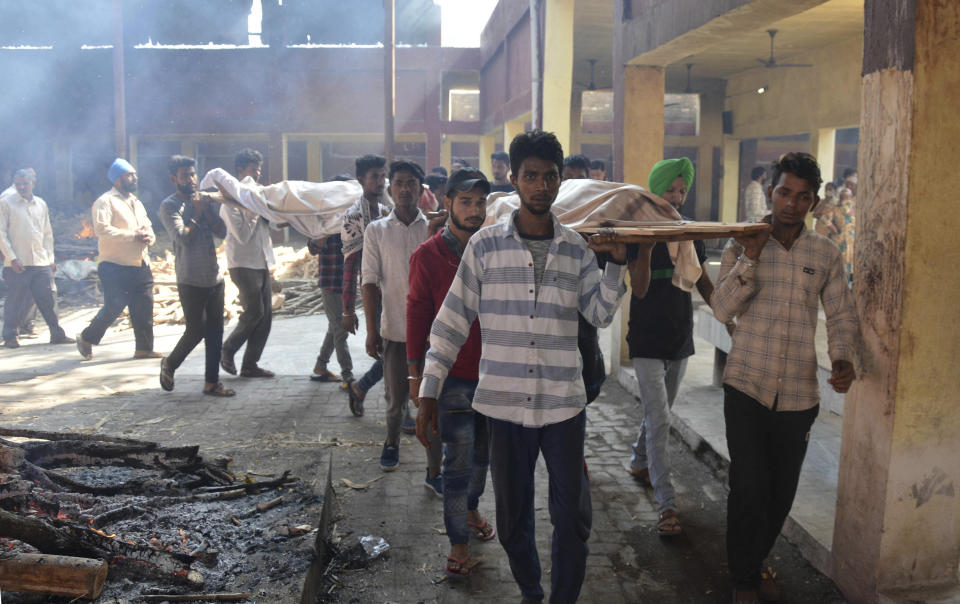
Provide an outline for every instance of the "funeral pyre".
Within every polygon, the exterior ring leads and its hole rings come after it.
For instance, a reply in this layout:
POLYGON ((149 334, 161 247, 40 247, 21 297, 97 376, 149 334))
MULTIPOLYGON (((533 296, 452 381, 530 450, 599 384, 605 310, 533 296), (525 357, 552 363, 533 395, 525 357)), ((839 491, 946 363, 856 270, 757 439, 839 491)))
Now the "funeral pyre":
POLYGON ((266 588, 270 582, 300 583, 313 557, 314 526, 323 500, 287 471, 275 477, 235 476, 229 468, 230 458, 202 459, 196 446, 164 447, 151 442, 74 433, 53 433, 0 428, 0 435, 19 438, 20 442, 0 437, 0 580, 7 601, 11 591, 95 598, 103 587, 103 597, 150 599, 186 599, 185 594, 220 595, 219 600, 270 600, 279 594, 266 588))

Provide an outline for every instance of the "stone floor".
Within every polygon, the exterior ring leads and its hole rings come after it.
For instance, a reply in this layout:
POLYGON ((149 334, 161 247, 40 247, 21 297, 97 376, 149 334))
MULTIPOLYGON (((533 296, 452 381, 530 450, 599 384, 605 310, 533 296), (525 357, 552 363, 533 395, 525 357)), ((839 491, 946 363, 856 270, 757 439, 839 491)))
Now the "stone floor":
MULTIPOLYGON (((0 425, 53 430, 75 430, 156 440, 169 444, 199 443, 204 453, 231 454, 238 468, 264 472, 291 469, 322 489, 324 461, 331 454, 340 509, 334 533, 346 543, 363 535, 384 536, 392 548, 368 568, 339 576, 343 586, 333 592, 339 602, 471 602, 520 601, 504 554, 496 541, 471 546, 474 557, 483 557, 470 580, 457 584, 440 580, 448 544, 442 532, 441 501, 422 487, 425 457, 413 437, 403 437, 400 468, 383 476, 377 462, 384 433, 382 387, 369 392, 366 416, 354 419, 337 384, 317 384, 306 379, 326 327, 324 317, 277 319, 261 364, 279 373, 273 380, 224 379, 239 395, 229 400, 202 396, 202 353, 196 350, 178 372, 175 392, 165 393, 157 386, 158 361, 132 361, 132 332, 111 330, 91 361, 82 361, 73 346, 49 346, 44 339, 24 340, 20 350, 0 350, 0 425), (380 478, 361 491, 345 487, 340 478, 361 483, 380 478)), ((722 480, 679 438, 670 443, 685 533, 669 542, 656 537, 656 510, 651 492, 636 484, 626 472, 629 449, 640 419, 636 399, 615 380, 609 379, 600 398, 589 407, 586 447, 592 482, 593 528, 582 602, 729 602, 724 542, 726 488, 722 480)), ((781 538, 770 559, 783 583, 784 602, 842 602, 832 583, 805 560, 796 548, 781 538)), ((546 503, 547 477, 542 461, 537 470, 537 524, 545 590, 549 593, 549 520, 546 503)), ((170 351, 181 330, 178 326, 157 327, 157 350, 170 351)), ((93 309, 65 316, 64 324, 71 335, 83 327, 93 309)), ((350 338, 357 370, 367 366, 362 334, 350 338)), ((692 368, 677 411, 692 405, 684 398, 696 392, 698 369, 692 368)), ((493 520, 492 487, 488 484, 480 509, 493 520)), ((292 596, 262 601, 296 601, 292 596)))

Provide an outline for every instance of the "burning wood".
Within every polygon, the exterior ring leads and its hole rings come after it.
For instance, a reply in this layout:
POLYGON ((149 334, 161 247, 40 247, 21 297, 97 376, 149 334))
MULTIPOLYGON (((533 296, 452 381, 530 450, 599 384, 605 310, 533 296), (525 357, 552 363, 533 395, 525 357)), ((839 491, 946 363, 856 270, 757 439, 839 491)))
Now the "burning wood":
POLYGON ((0 556, 0 583, 6 591, 46 594, 77 598, 96 599, 102 591, 109 567, 103 560, 41 554, 27 554, 13 553, 0 556))

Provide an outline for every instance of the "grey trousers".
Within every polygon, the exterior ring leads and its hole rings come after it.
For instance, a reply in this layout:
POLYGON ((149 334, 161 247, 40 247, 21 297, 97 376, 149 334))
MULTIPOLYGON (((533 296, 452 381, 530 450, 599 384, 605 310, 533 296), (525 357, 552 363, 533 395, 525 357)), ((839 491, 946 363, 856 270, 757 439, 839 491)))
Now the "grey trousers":
POLYGON ((26 266, 23 273, 16 273, 11 267, 5 267, 2 272, 8 289, 4 310, 3 340, 13 341, 17 338, 19 328, 32 303, 36 304, 48 326, 50 333, 50 340, 53 341, 65 335, 59 323, 55 308, 55 286, 51 266, 26 266))
POLYGON ((237 287, 242 310, 235 328, 223 343, 223 353, 232 356, 246 343, 241 370, 252 370, 257 368, 272 326, 272 301, 271 278, 268 269, 229 268, 230 276, 237 287))
POLYGON ((342 326, 342 300, 340 291, 323 288, 322 293, 322 300, 328 323, 328 328, 317 359, 319 366, 326 367, 334 351, 341 371, 341 376, 344 381, 351 379, 353 375, 353 367, 352 360, 347 343, 348 332, 342 326))
MULTIPOLYGON (((409 399, 408 370, 405 342, 398 342, 384 339, 382 356, 383 360, 384 384, 387 400, 387 410, 386 414, 387 432, 386 443, 399 443, 400 433, 409 399)), ((442 457, 442 442, 439 434, 430 434, 431 447, 427 451, 427 460, 429 468, 440 468, 442 457)))

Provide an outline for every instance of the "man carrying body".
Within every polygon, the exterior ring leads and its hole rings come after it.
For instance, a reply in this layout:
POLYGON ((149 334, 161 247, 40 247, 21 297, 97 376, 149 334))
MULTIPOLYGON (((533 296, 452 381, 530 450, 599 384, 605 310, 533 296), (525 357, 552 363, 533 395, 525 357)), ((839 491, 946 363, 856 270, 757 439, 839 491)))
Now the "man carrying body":
MULTIPOLYGON (((631 298, 627 341, 640 392, 643 417, 630 462, 630 474, 647 486, 653 487, 659 515, 658 531, 661 536, 668 537, 680 534, 682 529, 678 516, 667 448, 670 428, 670 412, 685 371, 688 357, 694 354, 693 335, 693 308, 691 294, 672 284, 674 269, 666 243, 638 245, 638 261, 631 264, 631 298)), ((668 201, 679 213, 694 179, 694 166, 687 157, 659 161, 650 172, 648 190, 668 201)), ((709 303, 714 287, 704 267, 696 286, 705 302, 709 303)), ((702 241, 693 241, 699 264, 706 262, 706 250, 702 241)))
POLYGON ((99 197, 94 203, 92 209, 93 230, 98 239, 98 275, 104 300, 103 306, 88 326, 77 338, 77 349, 85 359, 92 359, 92 347, 99 344, 105 332, 126 307, 128 308, 135 339, 134 358, 158 358, 163 355, 154 351, 153 322, 153 292, 154 282, 149 263, 148 247, 155 242, 155 235, 144 206, 136 196, 138 178, 134 167, 124 159, 118 157, 109 168, 108 178, 113 184, 113 188, 99 197))
POLYGON ((509 157, 507 153, 503 151, 498 151, 491 154, 492 170, 492 174, 495 180, 491 184, 491 192, 505 192, 510 193, 515 190, 509 179, 509 157))
MULTIPOLYGON (((238 373, 233 357, 242 345, 247 343, 240 371, 241 377, 273 377, 275 373, 257 366, 271 329, 272 319, 272 295, 270 269, 275 262, 269 223, 256 213, 223 204, 220 209, 220 217, 226 225, 227 235, 224 241, 228 268, 232 280, 237 287, 242 310, 236 327, 223 343, 220 364, 223 369, 234 376, 238 373)), ((254 149, 244 149, 235 157, 235 169, 237 178, 242 181, 249 177, 256 183, 261 176, 262 155, 254 149)))
POLYGON ((203 393, 214 396, 232 396, 236 393, 219 382, 219 374, 222 343, 224 306, 224 283, 219 269, 213 237, 226 238, 227 232, 226 225, 219 215, 219 205, 198 194, 195 161, 189 157, 175 154, 168 163, 170 177, 177 190, 161 203, 158 214, 173 242, 178 293, 186 325, 184 333, 169 356, 161 360, 160 384, 164 390, 172 391, 174 387, 174 373, 200 341, 205 341, 205 381, 203 393))
MULTIPOLYGON (((489 430, 486 416, 472 410, 471 405, 476 390, 481 349, 479 322, 474 320, 470 328, 470 334, 450 370, 436 403, 430 400, 420 405, 417 417, 417 437, 428 450, 433 444, 431 438, 438 434, 443 444, 444 523, 451 546, 445 572, 456 579, 470 575, 468 538, 472 535, 485 542, 495 536, 494 528, 478 512, 479 500, 484 491, 489 461, 489 430)), ((407 351, 411 398, 418 401, 423 364, 431 326, 454 279, 464 248, 471 235, 480 229, 486 217, 486 199, 491 186, 480 171, 462 168, 451 176, 445 201, 449 222, 443 230, 419 246, 410 259, 409 293, 407 299, 407 351)))
POLYGON ((456 276, 433 325, 420 394, 423 405, 434 406, 448 372, 470 332, 474 319, 479 318, 483 343, 478 384, 472 407, 489 418, 491 434, 491 468, 496 500, 497 528, 525 602, 543 599, 534 525, 534 467, 542 451, 550 476, 550 516, 554 528, 551 602, 575 602, 584 578, 592 516, 583 455, 586 397, 576 348, 579 310, 597 328, 610 324, 624 292, 626 246, 598 237, 588 245, 579 234, 561 225, 549 210, 559 190, 563 151, 554 134, 534 130, 516 137, 510 146, 511 178, 522 203, 507 222, 482 229, 469 239, 456 276), (610 252, 612 260, 601 274, 593 251, 610 252))
POLYGON ((766 195, 763 188, 763 184, 766 178, 766 169, 761 166, 756 166, 751 171, 751 181, 747 186, 744 192, 745 206, 745 214, 747 222, 760 222, 769 212, 766 195))
MULTIPOLYGON (((424 176, 421 168, 415 162, 395 161, 390 166, 390 194, 395 204, 394 210, 385 218, 371 222, 365 231, 363 248, 362 285, 363 306, 366 319, 366 349, 369 356, 382 361, 387 404, 386 420, 387 433, 380 459, 380 468, 385 471, 393 471, 399 463, 399 436, 409 398, 406 345, 406 313, 410 258, 419 245, 429 237, 429 223, 417 206, 424 176)), ((442 495, 442 482, 440 477, 441 447, 436 443, 428 451, 428 466, 425 484, 438 494, 442 495)))
POLYGON ((753 602, 778 599, 779 591, 772 577, 761 578, 761 565, 773 546, 792 505, 813 422, 819 410, 818 366, 814 340, 818 319, 818 302, 822 302, 826 318, 829 354, 833 367, 829 382, 836 392, 846 393, 855 377, 853 363, 858 323, 845 280, 840 250, 826 238, 804 227, 805 216, 819 202, 820 171, 815 159, 807 153, 787 153, 774 163, 772 181, 767 190, 772 200, 772 232, 737 238, 726 247, 712 303, 718 321, 738 320, 724 374, 724 413, 730 458, 727 533, 728 563, 735 587, 734 602, 753 602))
MULTIPOLYGON (((366 155, 356 159, 356 178, 362 186, 363 192, 360 198, 345 214, 341 231, 343 261, 342 310, 341 325, 346 332, 356 333, 358 322, 355 310, 358 278, 361 272, 365 229, 372 221, 389 214, 389 208, 381 202, 385 188, 386 162, 384 157, 376 155, 366 155)), ((349 401, 349 407, 354 416, 361 417, 364 413, 363 403, 367 393, 383 376, 382 362, 378 359, 358 381, 348 383, 347 390, 349 401)), ((379 310, 376 314, 379 320, 379 310)))
POLYGON ((31 303, 35 302, 49 328, 51 344, 73 343, 74 339, 67 337, 60 325, 55 308, 53 272, 55 268, 52 228, 46 203, 38 196, 34 195, 35 173, 29 169, 20 169, 14 173, 15 195, 4 196, 0 201, 0 252, 3 256, 3 278, 8 288, 4 308, 3 338, 6 348, 19 348, 18 331, 31 303))
MULTIPOLYGON (((318 257, 318 286, 321 290, 324 309, 328 323, 327 332, 324 338, 310 379, 319 382, 332 382, 343 381, 347 388, 353 380, 352 359, 347 343, 348 332, 343 327, 342 295, 343 291, 343 269, 342 236, 338 233, 319 240, 314 239, 308 240, 308 251, 318 257), (341 373, 340 377, 328 370, 327 365, 335 350, 341 373)), ((332 179, 336 181, 353 180, 350 175, 339 175, 332 179)))

